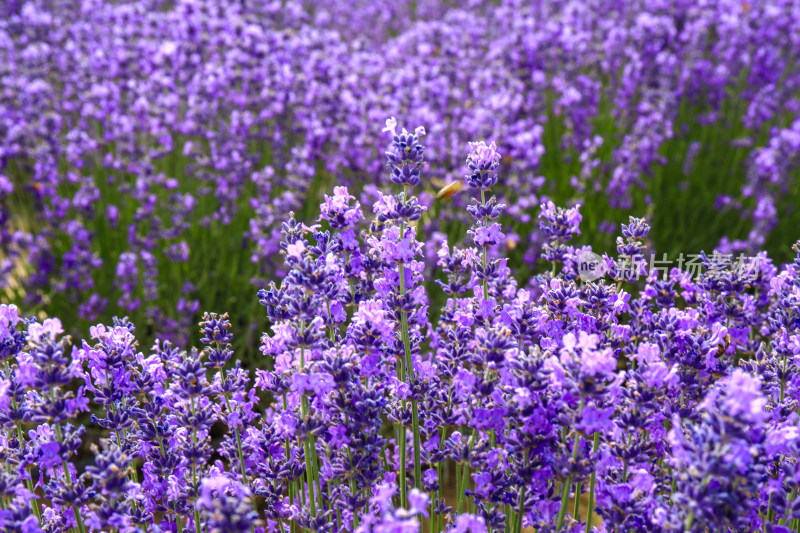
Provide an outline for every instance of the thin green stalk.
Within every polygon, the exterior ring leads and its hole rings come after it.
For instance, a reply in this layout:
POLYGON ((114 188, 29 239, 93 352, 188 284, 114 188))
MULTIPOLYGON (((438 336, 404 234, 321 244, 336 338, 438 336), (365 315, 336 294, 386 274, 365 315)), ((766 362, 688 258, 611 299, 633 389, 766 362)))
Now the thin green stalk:
POLYGON ((694 517, 694 510, 691 510, 686 520, 685 525, 685 529, 686 531, 690 531, 693 523, 694 517))
MULTIPOLYGON (((348 281, 350 290, 351 300, 351 304, 355 307, 355 289, 354 282, 352 278, 348 276, 348 281)), ((350 260, 349 259, 349 252, 345 250, 345 264, 349 264, 350 260)))
MULTIPOLYGON (((556 529, 560 530, 563 524, 567 511, 567 507, 570 490, 572 482, 572 475, 570 474, 567 478, 562 487, 561 504, 556 524, 556 529)), ((574 440, 572 454, 572 459, 573 463, 577 461, 578 452, 581 439, 580 435, 577 435, 574 440)), ((581 398, 578 410, 578 417, 580 417, 584 404, 584 398, 581 398)))
MULTIPOLYGON (((407 491, 406 474, 406 436, 405 427, 400 423, 395 424, 396 440, 399 449, 400 467, 399 486, 400 484, 400 507, 406 507, 406 495, 407 491)), ((396 370, 398 382, 405 382, 405 374, 403 361, 398 359, 396 363, 396 370)))
MULTIPOLYGON (((337 530, 341 530, 341 515, 339 507, 337 505, 336 510, 336 514, 337 530)), ((331 498, 331 491, 330 482, 327 485, 327 495, 328 501, 332 501, 331 498)), ((330 461, 330 454, 326 451, 326 457, 329 463, 330 461)), ((349 448, 348 451, 349 454, 349 448)))
MULTIPOLYGON (((15 423, 20 449, 21 451, 24 444, 24 431, 23 433, 21 422, 15 419, 15 423)), ((38 503, 37 498, 32 498, 30 502, 31 508, 37 519, 37 523, 41 523, 41 514, 38 503)), ((26 477, 26 484, 30 493, 35 493, 32 481, 27 475, 26 477)), ((16 412, 17 406, 14 396, 12 395, 10 399, 13 411, 16 412)), ((6 377, 10 376, 10 366, 8 361, 5 361, 6 377)), ((12 466, 8 465, 10 470, 12 466)), ((27 474, 27 466, 25 471, 27 474)))
MULTIPOLYGON (((235 438, 237 446, 237 451, 239 462, 242 483, 246 488, 248 485, 247 478, 240 433, 238 426, 234 428, 235 438)), ((231 406, 228 397, 223 392, 223 397, 225 401, 228 412, 231 412, 231 406)), ((255 499, 252 499, 252 504, 253 510, 257 512, 257 508, 255 499)), ((222 373, 222 382, 225 383, 225 375, 223 370, 222 373)), ((251 531, 255 532, 255 526, 251 526, 251 531)))
POLYGON ((521 489, 519 498, 518 509, 517 513, 515 517, 514 533, 520 533, 522 528, 522 520, 524 513, 524 501, 526 488, 524 485, 521 489))
MULTIPOLYGON (((191 467, 192 475, 193 494, 196 499, 197 496, 197 484, 196 465, 193 458, 191 467)), ((196 505, 194 506, 194 511, 195 533, 201 533, 201 530, 199 516, 199 511, 196 505)), ((193 448, 196 447, 197 439, 197 431, 196 427, 193 427, 192 434, 192 444, 193 448)), ((192 397, 190 401, 191 408, 191 412, 193 419, 193 423, 197 423, 194 421, 195 413, 195 408, 194 397, 192 397)))
POLYGON ((309 438, 304 441, 305 460, 306 468, 306 481, 308 493, 308 499, 311 515, 312 517, 316 517, 316 507, 314 489, 313 471, 311 463, 311 456, 309 438))
MULTIPOLYGON (((412 397, 412 423, 413 439, 414 461, 414 484, 417 489, 421 489, 421 466, 420 447, 419 414, 418 401, 412 397)), ((411 382, 414 378, 414 374, 410 346, 410 340, 408 322, 408 317, 406 311, 401 310, 401 336, 404 347, 404 362, 406 370, 406 375, 411 382)), ((400 295, 405 295, 405 277, 404 273, 405 269, 403 264, 399 264, 398 267, 400 291, 400 295)), ((401 221, 400 230, 400 239, 404 239, 405 223, 401 221)), ((405 201, 405 189, 402 200, 405 201)))
MULTIPOLYGON (((309 506, 312 518, 316 516, 316 502, 314 482, 314 473, 312 465, 312 454, 310 436, 305 439, 303 444, 304 450, 306 469, 306 481, 308 493, 308 498, 309 506)), ((301 412, 304 419, 308 411, 307 399, 304 394, 301 399, 301 412)), ((303 370, 305 366, 305 344, 300 344, 300 366, 303 370)), ((301 325, 300 332, 301 338, 304 337, 305 327, 305 320, 301 320, 301 325)))
POLYGON ((334 327, 332 321, 332 317, 330 304, 330 300, 329 299, 326 303, 328 317, 331 322, 328 327, 329 332, 329 336, 332 343, 334 343, 335 336, 334 327))
POLYGON ((570 491, 572 477, 570 474, 562 485, 561 490, 561 495, 560 508, 556 523, 556 530, 560 531, 566 516, 567 512, 567 508, 570 491))
MULTIPOLYGON (((443 470, 443 462, 437 462, 436 465, 437 477, 439 481, 439 487, 436 492, 436 495, 439 499, 443 498, 442 491, 442 487, 444 483, 443 470)), ((440 449, 444 445, 446 433, 446 426, 443 426, 440 431, 440 449)), ((441 513, 436 515, 436 523, 437 531, 442 531, 442 517, 441 513)), ((452 394, 452 388, 448 398, 448 403, 450 400, 450 394, 452 394)))
MULTIPOLYGON (((73 509, 76 521, 77 526, 80 533, 85 533, 85 528, 83 523, 79 508, 73 505, 73 509)), ((71 486, 72 484, 71 475, 69 469, 69 465, 65 459, 62 464, 64 470, 66 483, 71 486)), ((60 426, 59 424, 55 424, 56 431, 59 442, 63 442, 60 426)))
MULTIPOLYGON (((134 466, 131 472, 128 473, 128 477, 130 481, 138 483, 138 475, 134 466)), ((114 432, 116 439, 117 446, 122 450, 123 445, 123 441, 119 431, 115 429, 114 432)), ((105 383, 107 387, 111 388, 110 378, 108 372, 107 366, 104 371, 105 377, 105 383)), ((116 408, 112 403, 110 407, 112 414, 116 414, 116 408)), ((125 433, 126 437, 127 440, 127 433, 125 433)), ((135 504, 131 503, 132 507, 135 504)))
MULTIPOLYGON (((593 469, 591 476, 589 490, 588 514, 585 533, 589 533, 591 530, 594 513, 595 487, 596 477, 596 469, 593 469)), ((593 453, 596 453, 599 447, 599 433, 595 432, 593 440, 593 453)))
MULTIPOLYGON (((442 525, 443 517, 442 513, 440 513, 436 515, 437 531, 442 531, 442 525)), ((442 493, 441 488, 437 491, 437 495, 440 500, 440 502, 443 497, 442 493)))
MULTIPOLYGON (((79 507, 72 505, 78 529, 80 533, 85 533, 85 529, 79 507)), ((63 460, 62 464, 63 466, 66 484, 71 486, 72 484, 71 474, 66 460, 63 460)), ((58 439, 59 443, 63 443, 63 435, 61 429, 60 424, 54 423, 56 435, 58 439)), ((55 390, 51 388, 51 397, 54 403, 55 401, 55 390)))
POLYGON ((246 486, 248 485, 245 464, 243 456, 242 444, 239 429, 238 427, 234 428, 237 450, 239 457, 240 468, 242 479, 242 483, 246 486))
POLYGON ((414 462, 414 482, 415 486, 419 491, 421 488, 421 480, 422 476, 421 471, 421 447, 420 443, 419 414, 418 403, 416 400, 412 400, 412 420, 413 440, 414 462))
MULTIPOLYGON (((514 518, 514 524, 512 529, 512 533, 520 533, 522 525, 522 519, 524 512, 524 503, 526 488, 524 483, 520 490, 519 498, 518 499, 517 512, 514 518)), ((525 450, 523 457, 523 464, 527 462, 528 458, 528 450, 525 450)))
MULTIPOLYGON (((484 273, 483 284, 483 299, 486 300, 488 299, 488 280, 485 275, 486 268, 487 264, 487 247, 483 246, 482 249, 482 265, 484 273)), ((485 191, 481 188, 481 201, 482 205, 485 205, 485 191)), ((485 217, 481 220, 485 223, 486 218, 485 217)))
POLYGON ((458 486, 457 509, 457 513, 460 514, 463 507, 464 493, 468 485, 469 477, 469 465, 465 465, 461 467, 461 476, 460 485, 458 486))
POLYGON ((772 499, 773 495, 771 494, 770 494, 768 499, 768 503, 765 522, 772 522, 773 518, 772 514, 773 514, 771 507, 772 499))
POLYGON ((797 496, 797 490, 795 487, 791 493, 789 498, 787 507, 787 511, 784 511, 784 514, 779 522, 779 525, 786 525, 787 521, 787 515, 786 513, 797 496))
POLYGON ((676 480, 674 476, 672 467, 670 465, 669 468, 669 474, 672 481, 671 482, 671 489, 670 496, 676 492, 676 480))
MULTIPOLYGON (((355 481, 350 474, 349 483, 350 493, 352 497, 355 497, 356 491, 355 485, 355 481)), ((358 514, 357 509, 353 508, 353 530, 355 531, 359 524, 358 514)), ((352 471, 353 465, 352 455, 349 445, 347 448, 348 460, 351 471, 352 471)), ((346 423, 349 427, 349 415, 346 415, 346 423)), ((343 400, 344 398, 343 393, 340 393, 343 400)), ((338 508, 337 513, 338 515, 338 508)))
MULTIPOLYGON (((455 465, 455 485, 457 493, 457 501, 459 501, 459 506, 460 504, 460 499, 461 501, 460 493, 459 493, 461 485, 460 480, 460 474, 461 470, 460 466, 457 462, 455 465)), ((460 510, 457 506, 457 511, 461 511, 460 510)))
POLYGON ((401 508, 407 508, 407 483, 406 476, 407 478, 406 465, 406 433, 404 425, 399 425, 400 467, 400 479, 401 501, 401 508))
MULTIPOLYGON (((294 482, 289 482, 287 489, 288 493, 290 502, 290 506, 294 506, 295 496, 295 492, 294 482)), ((295 526, 297 525, 292 520, 289 524, 291 533, 294 533, 296 530, 295 526)))
POLYGON ((435 518, 434 491, 431 491, 430 504, 429 528, 430 533, 435 533, 435 528, 436 520, 435 518))
MULTIPOLYGON (((290 505, 294 506, 294 495, 295 497, 294 483, 290 482, 287 489, 289 495, 290 505)), ((290 446, 289 439, 287 436, 285 439, 285 456, 288 465, 290 458, 290 446)), ((287 402, 286 393, 284 392, 282 396, 283 409, 287 411, 287 402)), ((290 526, 292 533, 294 533, 295 529, 295 523, 291 521, 290 526)))
POLYGON ((460 514, 462 508, 464 493, 468 485, 469 479, 469 455, 474 440, 477 434, 477 430, 474 428, 467 446, 467 455, 466 464, 462 467, 461 482, 460 486, 458 488, 457 509, 457 513, 460 514))
MULTIPOLYGON (((412 424, 414 459, 414 484, 417 489, 421 489, 421 453, 419 423, 419 411, 417 399, 412 398, 412 424)), ((414 378, 414 373, 411 355, 408 319, 406 311, 401 310, 401 335, 404 347, 404 362, 406 375, 410 383, 414 378)), ((405 294, 405 269, 403 264, 399 264, 398 268, 399 288, 401 296, 405 294)), ((400 222, 400 228, 399 239, 402 241, 405 235, 405 220, 400 222)), ((407 193, 406 188, 404 185, 401 202, 405 204, 407 193)), ((406 484, 405 478, 402 478, 402 485, 406 484)), ((404 471, 406 466, 402 463, 401 467, 404 471)), ((403 454, 405 455, 403 446, 403 454)), ((404 434, 403 441, 405 441, 404 434)))
POLYGON ((319 473, 319 460, 316 451, 316 439, 312 435, 310 445, 312 449, 312 473, 316 488, 316 492, 318 499, 320 510, 324 510, 324 502, 319 473))
POLYGON ((780 383, 780 402, 783 403, 785 384, 786 369, 786 365, 787 357, 785 352, 783 356, 782 367, 782 373, 780 383))
MULTIPOLYGON (((158 443, 161 454, 162 457, 166 457, 166 454, 163 442, 163 436, 159 435, 157 438, 158 443)), ((173 512, 173 516, 175 520, 176 526, 176 530, 180 533, 182 532, 182 526, 180 522, 180 518, 177 513, 173 512)))
POLYGON ((581 494, 582 484, 580 483, 576 483, 575 496, 573 515, 578 520, 580 516, 580 498, 581 494))

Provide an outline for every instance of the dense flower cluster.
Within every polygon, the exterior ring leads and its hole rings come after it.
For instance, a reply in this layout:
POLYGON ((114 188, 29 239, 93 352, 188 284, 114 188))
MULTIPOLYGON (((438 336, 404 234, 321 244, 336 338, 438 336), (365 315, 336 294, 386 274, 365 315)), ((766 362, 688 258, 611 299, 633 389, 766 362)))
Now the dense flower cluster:
MULTIPOLYGON (((200 325, 201 347, 186 351, 160 339, 146 353, 138 348, 134 325, 126 319, 90 328, 91 339, 73 345, 57 319, 23 319, 15 305, 0 305, 0 528, 8 532, 119 531, 352 531, 360 533, 435 531, 465 533, 539 531, 795 531, 800 529, 800 420, 798 413, 800 354, 800 242, 795 262, 778 269, 764 253, 753 258, 757 268, 739 271, 719 253, 704 257, 702 274, 696 279, 675 268, 664 277, 637 263, 647 281, 633 284, 624 272, 610 270, 599 280, 584 281, 575 268, 576 256, 588 250, 571 242, 580 232, 581 210, 542 203, 540 220, 552 266, 522 287, 499 252, 504 206, 496 199, 502 155, 494 144, 471 143, 464 182, 475 197, 467 209, 474 221, 465 247, 440 243, 434 274, 448 300, 433 321, 423 277, 426 269, 419 218, 426 208, 412 192, 425 177, 424 129, 407 132, 390 119, 385 130, 393 137, 386 158, 392 183, 375 197, 370 216, 343 185, 321 203, 318 221, 309 225, 292 216, 281 225, 285 274, 257 294, 271 325, 260 341, 266 369, 243 370, 230 348, 233 337, 229 315, 205 314, 200 325), (89 465, 79 461, 85 446, 91 446, 89 465)), ((621 228, 618 255, 633 258, 646 247, 650 228, 646 220, 633 218, 621 228)))
MULTIPOLYGON (((800 79, 800 8, 791 0, 763 2, 584 1, 480 2, 361 0, 343 2, 206 0, 7 0, 0 9, 0 284, 26 312, 41 309, 63 318, 68 332, 115 313, 135 318, 145 339, 157 334, 184 344, 203 307, 220 307, 243 297, 284 267, 276 259, 285 212, 309 213, 316 208, 318 191, 344 185, 364 206, 373 203, 373 183, 386 184, 407 178, 414 187, 417 168, 403 167, 410 175, 386 175, 375 156, 383 145, 371 124, 392 114, 429 127, 427 180, 416 194, 424 201, 460 179, 464 138, 492 138, 503 157, 509 221, 507 235, 532 268, 549 236, 536 226, 536 208, 543 202, 587 206, 584 232, 593 237, 615 231, 619 210, 648 202, 638 187, 652 194, 698 184, 713 197, 698 209, 745 213, 745 224, 726 226, 722 245, 730 251, 757 250, 787 211, 780 198, 797 177, 800 148, 797 90, 800 79)), ((420 222, 427 233, 448 232, 447 220, 471 223, 464 209, 470 195, 458 194, 420 222)), ((492 225, 475 228, 478 240, 495 241, 499 235, 492 225)), ((423 256, 434 259, 437 240, 431 239, 423 256)))

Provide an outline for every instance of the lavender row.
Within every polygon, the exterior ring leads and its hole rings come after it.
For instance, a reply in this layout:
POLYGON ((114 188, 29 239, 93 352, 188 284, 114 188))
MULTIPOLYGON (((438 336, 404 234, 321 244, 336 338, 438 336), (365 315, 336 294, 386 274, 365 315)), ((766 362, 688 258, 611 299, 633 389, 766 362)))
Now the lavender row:
POLYGON ((440 245, 435 275, 447 300, 436 322, 430 319, 420 218, 425 209, 414 194, 425 175, 424 129, 407 132, 390 119, 389 181, 367 217, 357 199, 341 186, 321 204, 318 221, 310 226, 291 217, 281 225, 285 274, 257 294, 271 325, 260 341, 267 369, 245 371, 235 359, 229 315, 206 314, 200 324, 202 347, 184 350, 162 340, 142 353, 129 320, 91 327, 91 339, 72 346, 57 318, 21 320, 16 306, 0 306, 0 458, 0 527, 5 531, 204 531, 517 532, 530 526, 537 531, 800 531, 798 376, 800 345, 800 258, 778 269, 764 253, 753 256, 754 268, 741 270, 722 254, 706 256, 698 279, 677 268, 663 276, 643 259, 650 228, 644 219, 631 218, 621 229, 615 256, 603 255, 603 279, 588 282, 580 277, 579 259, 589 248, 573 244, 583 222, 580 208, 541 204, 538 219, 546 241, 543 256, 552 267, 522 288, 495 246, 504 238, 501 216, 507 208, 490 191, 498 185, 501 156, 495 144, 471 143, 464 182, 471 192, 469 246, 440 245), (90 442, 94 449, 90 464, 79 463, 77 451, 90 442), (614 269, 620 259, 636 268, 614 269))
MULTIPOLYGON (((428 178, 419 200, 429 206, 437 189, 459 181, 465 138, 492 138, 504 155, 506 212, 514 228, 507 236, 532 266, 547 237, 535 227, 536 207, 544 201, 605 203, 626 209, 663 168, 665 147, 676 138, 686 140, 672 156, 693 180, 736 181, 720 169, 722 160, 745 182, 719 191, 716 208, 745 213, 743 230, 719 243, 725 252, 757 251, 783 214, 780 198, 794 187, 800 146, 797 91, 800 12, 795 2, 514 2, 450 4, 431 0, 408 2, 250 2, 206 0, 107 2, 99 0, 4 2, 0 18, 0 235, 3 282, 11 298, 27 310, 44 309, 63 318, 78 316, 85 324, 115 313, 136 317, 141 331, 185 342, 202 309, 242 297, 246 279, 255 288, 283 268, 276 258, 284 213, 313 211, 314 197, 334 183, 346 186, 366 205, 374 202, 374 185, 387 183, 379 157, 384 144, 370 125, 392 114, 430 130, 428 178)), ((427 233, 448 232, 448 220, 465 221, 466 194, 460 192, 423 222, 427 233)), ((593 235, 616 225, 601 209, 591 209, 585 222, 593 235)), ((670 174, 664 177, 677 188, 684 177, 670 174)))

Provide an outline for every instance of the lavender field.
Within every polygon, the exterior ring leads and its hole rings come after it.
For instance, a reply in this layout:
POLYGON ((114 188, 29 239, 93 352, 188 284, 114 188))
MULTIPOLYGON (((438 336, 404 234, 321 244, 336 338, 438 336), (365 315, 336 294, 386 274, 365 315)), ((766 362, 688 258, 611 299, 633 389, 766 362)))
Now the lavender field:
POLYGON ((0 5, 0 532, 359 533, 680 532, 800 532, 800 91, 800 1, 499 1, 5 0, 0 5))

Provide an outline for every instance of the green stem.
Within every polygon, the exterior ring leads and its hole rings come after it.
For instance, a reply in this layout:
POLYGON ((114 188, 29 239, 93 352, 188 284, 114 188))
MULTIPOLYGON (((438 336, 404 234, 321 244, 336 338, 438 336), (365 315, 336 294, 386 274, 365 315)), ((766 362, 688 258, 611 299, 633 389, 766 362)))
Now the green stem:
POLYGON ((406 434, 405 427, 401 424, 399 428, 400 466, 400 479, 401 501, 401 508, 407 508, 407 482, 406 478, 407 474, 406 469, 406 434))
MULTIPOLYGON (((15 419, 14 421, 19 442, 20 451, 22 452, 25 441, 21 423, 19 420, 15 419)), ((30 500, 31 508, 37 519, 37 523, 41 523, 41 514, 38 503, 38 501, 35 497, 30 500)), ((34 487, 31 479, 26 476, 26 484, 30 493, 35 493, 34 487)), ((6 378, 10 379, 10 365, 8 359, 5 362, 5 368, 6 378)), ((17 408, 16 399, 11 395, 11 405, 14 412, 16 413, 17 408)), ((8 464, 9 472, 12 467, 8 464)), ((27 475, 27 466, 25 472, 27 475)), ((10 431, 9 433, 9 441, 10 439, 10 431)))
POLYGON ((464 493, 468 485, 469 479, 469 455, 474 440, 477 434, 477 429, 473 429, 467 448, 467 455, 466 464, 462 467, 461 480, 461 484, 458 488, 457 509, 457 514, 461 513, 463 503, 464 493))
MULTIPOLYGON (((38 503, 38 501, 35 497, 31 499, 31 507, 37 519, 37 522, 41 522, 41 514, 38 503)), ((17 429, 18 437, 20 444, 20 450, 24 444, 24 438, 22 429, 21 424, 18 420, 15 420, 15 424, 17 429)), ((35 494, 35 492, 32 480, 26 477, 26 484, 30 492, 35 494)), ((15 402, 12 398, 12 403, 16 403, 15 402)), ((15 411, 17 406, 14 406, 15 411)), ((26 468, 26 474, 27 472, 27 466, 26 468)))
POLYGON ((311 515, 312 517, 316 517, 316 504, 314 490, 313 468, 312 467, 311 460, 310 443, 308 437, 304 442, 305 459, 306 469, 306 482, 308 493, 308 499, 311 515))
POLYGON ((416 400, 412 400, 412 419, 413 439, 414 461, 414 482, 415 486, 419 491, 421 488, 421 480, 422 476, 421 471, 421 448, 420 441, 419 420, 418 403, 416 400))
MULTIPOLYGON (((241 440, 240 432, 238 426, 234 428, 234 430, 237 447, 238 456, 242 482, 245 487, 248 487, 248 484, 241 440)), ((232 412, 230 403, 227 396, 223 392, 223 396, 229 413, 232 412)), ((253 498, 252 503, 253 510, 257 512, 257 508, 255 500, 253 498)), ((225 383, 225 375, 223 370, 222 373, 222 382, 225 383)), ((255 525, 251 526, 251 531, 255 532, 255 525)))
MULTIPOLYGON (((595 489, 596 475, 596 469, 593 469, 591 476, 589 490, 588 513, 585 533, 591 532, 592 523, 594 512, 595 489)), ((593 454, 596 453, 599 447, 599 433, 595 433, 593 440, 593 454)))
POLYGON ((785 383, 786 369, 786 362, 787 358, 785 352, 783 356, 782 367, 782 373, 780 383, 780 403, 783 403, 785 383))
MULTIPOLYGON (((288 490, 290 505, 294 506, 294 499, 295 493, 292 480, 288 485, 288 490)), ((290 444, 289 439, 287 436, 284 443, 285 445, 285 455, 287 464, 289 463, 290 457, 290 444)), ((286 393, 284 392, 282 396, 282 403, 284 411, 288 410, 287 409, 287 402, 286 393)), ((295 523, 291 521, 290 525, 290 529, 293 533, 295 530, 295 523)))
MULTIPOLYGON (((351 299, 351 303, 355 308, 355 291, 354 282, 352 277, 348 276, 348 280, 350 291, 351 299)), ((349 265, 349 252, 345 250, 345 263, 349 265)))
MULTIPOLYGON (((349 482, 350 494, 354 499, 356 494, 355 481, 352 476, 353 464, 352 455, 349 445, 347 448, 348 459, 351 472, 349 478, 349 482)), ((358 511, 354 505, 353 510, 353 532, 357 528, 359 524, 358 511)), ((349 415, 346 414, 345 422, 348 427, 350 422, 349 415)), ((343 400, 344 400, 343 393, 340 393, 343 400)), ((338 515, 338 508, 337 513, 338 515)))
MULTIPOLYGON (((128 475, 129 480, 133 482, 138 483, 138 476, 136 468, 132 462, 132 468, 128 475)), ((114 433, 116 437, 116 443, 118 447, 121 451, 123 448, 123 440, 118 430, 114 429, 114 433)), ((110 379, 107 366, 104 371, 105 375, 105 385, 111 390, 111 386, 110 379)), ((112 414, 116 415, 116 407, 111 403, 110 408, 112 414)), ((127 441, 127 431, 125 434, 127 441)), ((132 508, 134 505, 132 502, 132 508)))
POLYGON ((686 520, 685 525, 685 529, 686 531, 690 531, 693 523, 694 517, 694 510, 691 510, 686 520))
MULTIPOLYGON (((485 274, 486 270, 487 262, 487 247, 482 247, 482 264, 484 276, 483 279, 483 299, 486 300, 488 299, 488 279, 485 274)), ((482 205, 485 205, 485 191, 481 188, 481 201, 482 205)), ((485 225, 485 217, 481 219, 485 225)))
MULTIPOLYGON (((437 462, 435 467, 437 472, 437 477, 439 481, 439 487, 435 494, 441 501, 442 495, 442 486, 444 482, 443 473, 443 462, 437 462)), ((443 448, 447 429, 445 425, 443 425, 440 431, 440 449, 443 448)), ((441 513, 436 515, 436 531, 442 531, 442 526, 441 522, 443 517, 441 513)), ((448 402, 449 404, 449 397, 448 402)))
POLYGON ((556 530, 560 531, 562 526, 565 519, 568 502, 570 491, 572 476, 570 475, 562 485, 561 492, 561 505, 557 519, 556 524, 556 530))
POLYGON ((335 337, 334 326, 333 326, 331 310, 330 304, 330 300, 329 299, 326 303, 328 318, 330 322, 329 327, 328 325, 329 332, 329 336, 332 343, 334 342, 335 337))
MULTIPOLYGON (((556 524, 556 529, 560 530, 563 524, 567 511, 568 501, 572 480, 572 475, 570 474, 567 478, 562 487, 561 504, 556 524)), ((572 454, 572 462, 576 463, 581 439, 580 435, 577 435, 574 440, 572 454)), ((580 417, 584 404, 584 398, 581 398, 578 410, 578 417, 580 417)))
MULTIPOLYGON (((166 458, 167 454, 166 454, 163 442, 164 437, 158 434, 157 440, 161 454, 161 457, 166 458)), ((180 520, 180 518, 177 513, 173 511, 173 516, 175 520, 177 533, 182 533, 182 526, 180 520)))
MULTIPOLYGON (((314 471, 312 465, 311 437, 307 436, 303 443, 306 468, 306 481, 308 493, 308 498, 309 506, 312 518, 316 517, 316 498, 314 492, 314 471)), ((305 420, 308 410, 307 399, 304 394, 301 399, 301 414, 305 420)), ((301 369, 305 369, 305 344, 300 344, 300 365, 301 369)), ((305 320, 301 320, 301 325, 300 332, 301 338, 304 338, 305 328, 305 320)))
POLYGON ((311 436, 311 440, 310 444, 312 451, 312 473, 316 488, 316 492, 318 500, 318 505, 322 511, 324 507, 323 491, 322 492, 319 474, 319 460, 316 451, 316 440, 314 436, 311 436))
POLYGON ((787 521, 787 512, 797 495, 797 489, 795 488, 790 495, 788 502, 787 508, 784 512, 784 514, 779 522, 780 525, 786 525, 787 521))
POLYGON ((469 477, 469 466, 470 465, 466 464, 461 467, 460 485, 458 486, 457 513, 460 514, 463 507, 464 493, 468 485, 469 477))
MULTIPOLYGON (((524 512, 524 503, 526 488, 524 483, 520 490, 517 512, 514 518, 514 526, 511 533, 520 533, 522 526, 522 519, 524 512)), ((523 456, 523 464, 527 463, 528 457, 528 451, 526 450, 523 456)))
MULTIPOLYGON (((402 422, 398 422, 395 426, 395 440, 398 447, 400 462, 400 472, 399 481, 401 497, 400 495, 400 506, 405 508, 407 486, 406 481, 406 439, 405 428, 402 424, 402 422)), ((405 381, 404 363, 399 358, 396 362, 396 372, 398 381, 403 382, 405 381)))
POLYGON ((768 503, 766 515, 766 520, 764 520, 768 523, 773 521, 771 505, 772 499, 772 494, 770 494, 768 499, 768 503))
MULTIPOLYGON (((80 533, 85 533, 85 529, 80 512, 80 509, 76 506, 72 506, 76 521, 77 526, 80 533)), ((71 475, 69 469, 69 465, 65 459, 62 464, 64 469, 66 485, 72 485, 71 475)), ((60 442, 63 441, 59 424, 55 424, 57 435, 60 442)))
POLYGON ((430 491, 430 506, 429 525, 429 529, 430 533, 435 533, 435 526, 436 522, 435 517, 435 506, 434 504, 435 500, 434 496, 436 491, 430 491))
MULTIPOLYGON (((72 505, 78 529, 80 533, 85 533, 85 529, 79 507, 72 505)), ((63 466, 66 484, 70 486, 72 485, 72 481, 68 463, 65 459, 62 463, 63 466)), ((54 423, 55 430, 59 443, 63 443, 63 436, 59 423, 54 423)), ((51 389, 51 398, 55 404, 55 389, 51 389)))
MULTIPOLYGON (((420 445, 419 416, 418 401, 412 397, 412 423, 413 439, 414 461, 414 485, 418 490, 421 486, 421 468, 420 445)), ((410 385, 414 378, 414 373, 411 355, 408 317, 406 311, 401 310, 401 336, 404 347, 404 363, 407 377, 410 385)), ((403 264, 398 264, 399 285, 401 297, 405 295, 405 277, 404 273, 405 269, 403 264)), ((400 240, 404 239, 405 226, 405 222, 401 222, 400 227, 400 240)), ((403 201, 405 201, 405 190, 404 188, 403 201)))
MULTIPOLYGON (((336 506, 336 516, 337 530, 341 531, 341 515, 339 506, 336 506)), ((327 496, 329 503, 331 500, 331 485, 329 482, 326 487, 327 489, 327 496)), ((329 463, 330 461, 330 454, 326 450, 326 457, 329 463)), ((348 451, 349 453, 349 448, 348 451)))
POLYGON ((671 480, 672 478, 671 484, 671 488, 670 495, 674 494, 676 491, 676 480, 673 474, 673 470, 671 466, 669 465, 668 464, 668 469, 671 480))
MULTIPOLYGON (((414 483, 416 488, 420 490, 421 484, 421 469, 419 419, 419 411, 417 399, 412 398, 412 423, 413 439, 414 461, 414 483)), ((404 347, 404 363, 406 376, 408 377, 408 384, 411 385, 414 378, 414 370, 411 356, 408 320, 406 311, 401 309, 401 335, 404 347)), ((398 266, 399 289, 401 297, 405 295, 405 268, 401 262, 398 266)), ((401 219, 399 237, 401 242, 405 236, 405 221, 401 219)), ((405 432, 403 428, 402 438, 403 442, 402 452, 404 460, 405 452, 405 432)), ((402 204, 405 204, 407 193, 405 185, 402 192, 402 204)), ((407 484, 404 476, 401 480, 402 484, 401 489, 407 484)), ((405 472, 405 463, 401 461, 401 469, 405 472)), ((405 501, 401 493, 401 498, 405 501)))
MULTIPOLYGON (((455 465, 455 484, 457 501, 460 503, 461 498, 459 493, 461 485, 460 480, 460 474, 461 470, 460 466, 457 462, 455 465)), ((457 506, 457 512, 461 511, 457 506)))
MULTIPOLYGON (((193 495, 196 500, 197 496, 197 485, 196 464, 193 458, 191 467, 192 473, 192 477, 193 495)), ((201 533, 201 529, 199 517, 199 511, 195 504, 193 515, 194 513, 195 531, 197 533, 201 533)), ((195 449, 197 441, 197 430, 196 426, 192 428, 192 445, 195 449)), ((191 411, 193 422, 193 424, 196 424, 195 415, 195 409, 194 396, 191 399, 191 411)))

